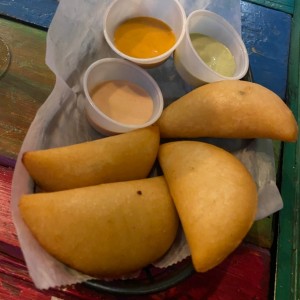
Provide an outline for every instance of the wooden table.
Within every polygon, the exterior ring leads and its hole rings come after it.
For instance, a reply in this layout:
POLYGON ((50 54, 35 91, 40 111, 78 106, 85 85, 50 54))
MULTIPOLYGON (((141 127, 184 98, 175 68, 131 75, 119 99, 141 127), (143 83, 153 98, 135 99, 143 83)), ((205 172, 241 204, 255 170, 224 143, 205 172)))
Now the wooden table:
MULTIPOLYGON (((11 183, 15 161, 26 133, 37 110, 47 98, 53 88, 55 79, 52 73, 45 64, 46 30, 50 23, 57 5, 56 1, 39 1, 35 4, 41 4, 48 3, 43 8, 39 5, 35 7, 31 1, 8 1, 9 5, 1 6, 2 14, 14 19, 0 18, 0 35, 9 45, 12 55, 12 60, 9 68, 5 75, 0 79, 0 262, 0 299, 50 299, 54 297, 62 299, 126 299, 126 297, 120 297, 97 292, 81 284, 61 289, 42 291, 35 289, 25 267, 10 214, 9 205, 11 183)), ((185 296, 191 299, 266 299, 273 294, 276 262, 273 249, 276 245, 273 241, 277 217, 267 218, 255 224, 243 244, 218 267, 204 274, 195 274, 175 287, 155 295, 146 296, 142 299, 186 299, 185 296)), ((289 35, 291 27, 293 2, 289 1, 284 7, 283 12, 246 2, 242 2, 242 32, 248 51, 254 80, 268 87, 284 98, 287 84, 289 46, 290 42, 289 35), (283 47, 275 47, 279 42, 283 47)), ((129 299, 140 299, 140 297, 132 297, 129 299)))

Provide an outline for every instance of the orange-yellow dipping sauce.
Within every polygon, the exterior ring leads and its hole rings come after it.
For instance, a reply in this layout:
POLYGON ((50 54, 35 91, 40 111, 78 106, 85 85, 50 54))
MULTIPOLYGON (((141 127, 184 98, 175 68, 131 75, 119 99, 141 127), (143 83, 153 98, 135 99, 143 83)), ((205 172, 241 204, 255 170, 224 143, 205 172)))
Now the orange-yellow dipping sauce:
POLYGON ((176 38, 171 28, 164 22, 158 19, 150 17, 135 17, 127 20, 119 25, 115 31, 114 36, 114 42, 117 49, 129 56, 137 58, 150 58, 158 56, 170 49, 176 43, 176 38))
POLYGON ((136 125, 143 124, 149 120, 153 111, 153 102, 148 92, 141 87, 131 82, 124 80, 114 80, 110 81, 106 81, 95 87, 91 94, 91 97, 96 106, 105 114, 112 119, 121 123, 136 125))

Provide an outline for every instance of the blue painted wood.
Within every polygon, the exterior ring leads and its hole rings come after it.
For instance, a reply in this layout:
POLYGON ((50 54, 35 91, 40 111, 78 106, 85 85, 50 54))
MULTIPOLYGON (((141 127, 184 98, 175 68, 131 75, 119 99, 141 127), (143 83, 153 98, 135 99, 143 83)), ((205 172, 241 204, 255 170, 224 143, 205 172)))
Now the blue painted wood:
POLYGON ((55 12, 58 4, 58 0, 0 0, 0 13, 1 15, 10 17, 21 21, 27 23, 46 29, 48 28, 51 22, 55 12))
MULTIPOLYGON (((11 17, 15 19, 41 27, 47 29, 50 24, 58 4, 58 0, 0 0, 0 15, 11 17)), ((285 12, 292 14, 294 10, 294 0, 244 0, 247 2, 262 5, 267 7, 285 12)), ((241 1, 242 4, 244 1, 241 1)))
POLYGON ((242 14, 242 36, 247 48, 254 81, 263 85, 277 93, 281 98, 285 98, 286 89, 290 40, 291 22, 291 15, 268 8, 245 2, 242 2, 241 8, 242 14))

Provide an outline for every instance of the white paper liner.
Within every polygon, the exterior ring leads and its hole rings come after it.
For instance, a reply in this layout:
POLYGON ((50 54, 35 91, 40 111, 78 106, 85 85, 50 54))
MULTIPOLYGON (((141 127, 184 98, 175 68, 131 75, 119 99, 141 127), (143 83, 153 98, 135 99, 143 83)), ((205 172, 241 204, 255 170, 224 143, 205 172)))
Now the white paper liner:
MULTIPOLYGON (((11 207, 13 219, 29 272, 37 288, 42 289, 63 286, 85 281, 91 278, 65 266, 47 253, 35 240, 21 218, 18 208, 18 204, 21 194, 33 193, 33 183, 21 161, 22 156, 25 151, 55 147, 77 143, 101 137, 101 135, 92 129, 88 123, 83 112, 84 102, 84 97, 81 84, 84 71, 94 61, 101 58, 117 56, 110 50, 104 39, 102 31, 102 17, 106 8, 111 1, 85 0, 76 0, 70 1, 62 0, 59 6, 49 29, 47 40, 46 62, 56 76, 56 84, 51 94, 38 111, 25 138, 18 157, 13 178, 11 207)), ((248 146, 240 151, 236 151, 244 141, 220 140, 212 140, 212 142, 234 151, 236 156, 243 162, 255 178, 259 192, 259 206, 257 214, 257 220, 270 215, 282 208, 282 200, 276 186, 272 145, 271 140, 259 140, 247 141, 248 146)), ((148 72, 157 80, 163 93, 166 106, 192 89, 179 76, 174 67, 172 57, 166 63, 148 72)), ((221 0, 217 1, 209 0, 181 0, 187 14, 196 9, 208 9, 223 15, 240 33, 240 0, 221 0)), ((184 235, 181 234, 165 257, 154 264, 163 268, 182 260, 190 254, 184 235)))

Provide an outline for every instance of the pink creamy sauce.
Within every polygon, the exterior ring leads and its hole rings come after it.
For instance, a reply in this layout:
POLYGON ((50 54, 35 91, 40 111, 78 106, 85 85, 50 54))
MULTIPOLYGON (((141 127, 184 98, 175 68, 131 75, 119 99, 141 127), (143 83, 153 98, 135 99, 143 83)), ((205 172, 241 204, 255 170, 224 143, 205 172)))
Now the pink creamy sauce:
POLYGON ((91 93, 91 97, 95 104, 102 112, 115 121, 125 124, 138 125, 143 124, 149 120, 153 112, 153 102, 148 92, 139 86, 131 82, 124 80, 113 80, 104 82, 95 87, 91 93))

